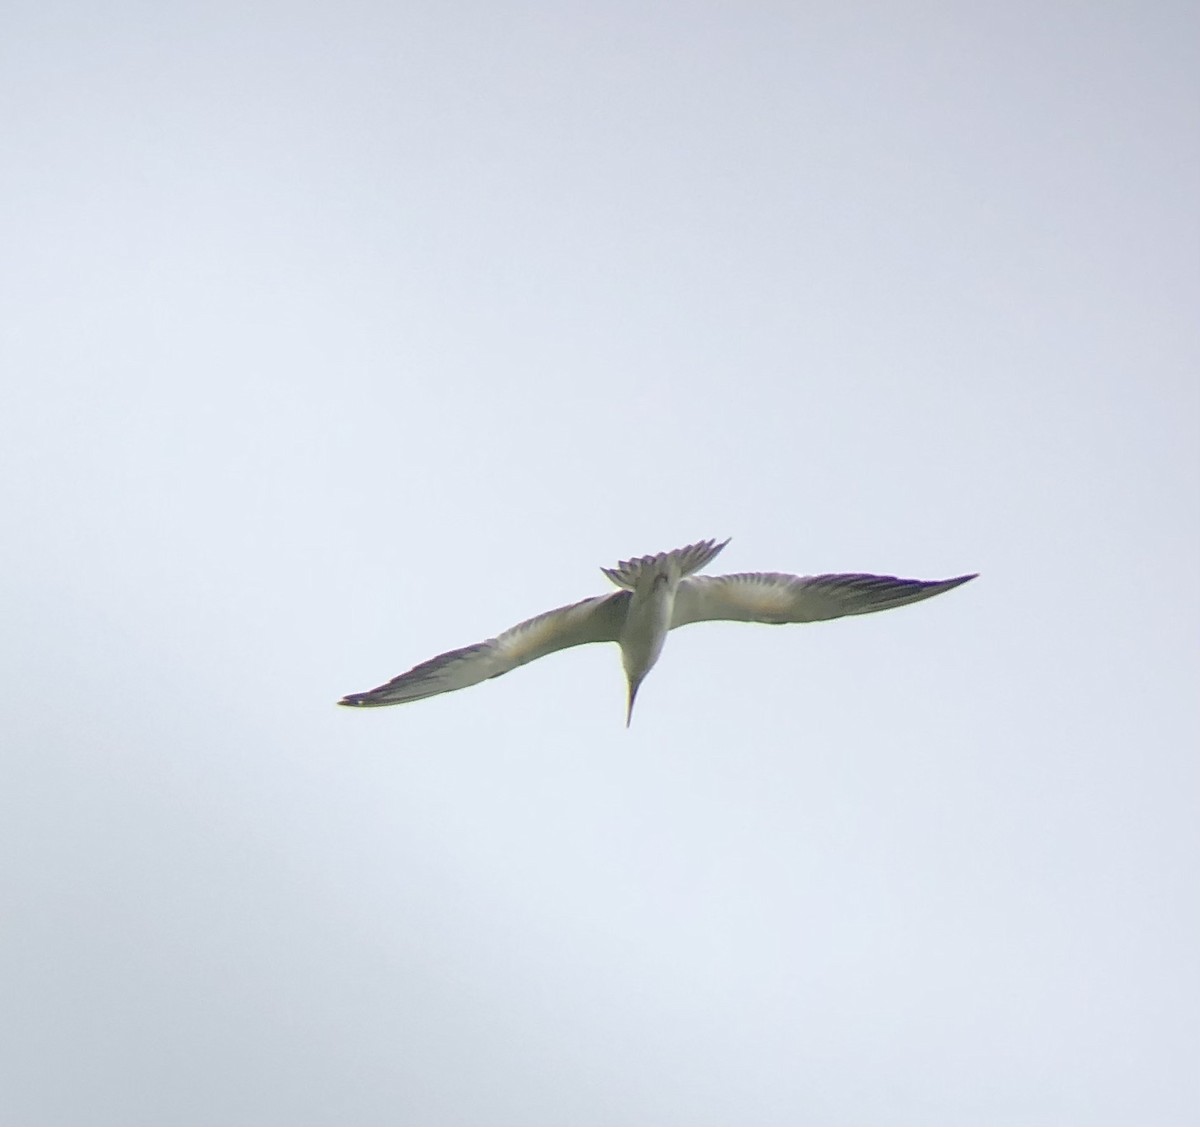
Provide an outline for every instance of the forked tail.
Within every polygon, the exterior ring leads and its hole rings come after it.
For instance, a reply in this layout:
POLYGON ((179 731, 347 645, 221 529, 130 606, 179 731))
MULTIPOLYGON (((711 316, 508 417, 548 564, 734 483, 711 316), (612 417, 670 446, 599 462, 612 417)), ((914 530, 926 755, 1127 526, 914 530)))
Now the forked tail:
POLYGON ((614 568, 601 568, 602 572, 619 588, 634 590, 641 575, 648 569, 660 570, 665 565, 677 567, 680 579, 704 567, 729 543, 729 539, 719 543, 710 539, 668 552, 622 561, 614 568))

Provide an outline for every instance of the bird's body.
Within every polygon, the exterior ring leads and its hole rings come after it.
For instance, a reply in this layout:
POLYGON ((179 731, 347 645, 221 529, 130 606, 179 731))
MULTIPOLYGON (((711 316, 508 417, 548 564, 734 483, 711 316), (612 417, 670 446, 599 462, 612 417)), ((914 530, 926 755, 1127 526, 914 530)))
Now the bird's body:
MULTIPOLYGON (((627 727, 630 722, 637 691, 643 679, 659 658, 670 628, 676 592, 681 576, 681 564, 673 552, 660 557, 646 557, 646 565, 632 572, 632 565, 628 564, 633 585, 628 607, 618 640, 628 684, 627 727)), ((716 554, 716 547, 707 558, 716 554)))
POLYGON ((592 642, 618 642, 628 683, 627 726, 639 686, 659 657, 669 630, 703 620, 749 621, 774 624, 817 621, 887 609, 932 597, 975 578, 973 574, 942 581, 925 581, 864 574, 842 574, 805 577, 775 573, 750 573, 720 576, 693 576, 729 543, 707 540, 669 552, 628 560, 602 572, 621 590, 541 614, 487 641, 442 654, 372 690, 347 696, 338 703, 349 706, 374 707, 403 703, 474 685, 558 650, 592 642))

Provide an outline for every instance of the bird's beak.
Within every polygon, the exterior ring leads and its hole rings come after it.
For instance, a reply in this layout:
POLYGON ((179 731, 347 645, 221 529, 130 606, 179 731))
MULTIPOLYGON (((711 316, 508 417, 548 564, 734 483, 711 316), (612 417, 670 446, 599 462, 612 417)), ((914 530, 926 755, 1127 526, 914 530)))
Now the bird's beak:
POLYGON ((637 693, 641 683, 640 679, 636 681, 630 680, 629 686, 626 727, 630 727, 632 713, 637 693))

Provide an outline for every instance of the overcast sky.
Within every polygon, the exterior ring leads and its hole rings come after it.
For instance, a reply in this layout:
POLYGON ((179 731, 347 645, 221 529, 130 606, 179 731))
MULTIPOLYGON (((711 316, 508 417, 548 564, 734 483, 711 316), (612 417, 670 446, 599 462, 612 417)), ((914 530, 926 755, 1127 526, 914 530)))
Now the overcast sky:
POLYGON ((746 1125, 1177 1124, 1200 1122, 1200 583, 1200 12, 1192 3, 230 3, 10 2, 0 28, 2 629, 0 637, 0 1123, 32 1125, 746 1125), (672 634, 627 730, 617 648, 577 648, 457 695, 364 713, 333 706, 420 661, 607 587, 599 566, 707 537, 734 537, 711 570, 866 571, 934 579, 979 570, 979 581, 916 607, 813 626, 696 625, 672 634))

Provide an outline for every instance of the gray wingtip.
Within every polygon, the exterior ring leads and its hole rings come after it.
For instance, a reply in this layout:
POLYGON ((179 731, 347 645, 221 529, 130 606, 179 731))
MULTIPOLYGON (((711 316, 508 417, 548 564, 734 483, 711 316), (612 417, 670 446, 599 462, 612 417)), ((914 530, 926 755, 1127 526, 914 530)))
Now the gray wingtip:
POLYGON ((336 702, 338 706, 358 708, 375 707, 390 703, 390 701, 374 697, 372 692, 364 692, 366 693, 349 694, 336 702))

